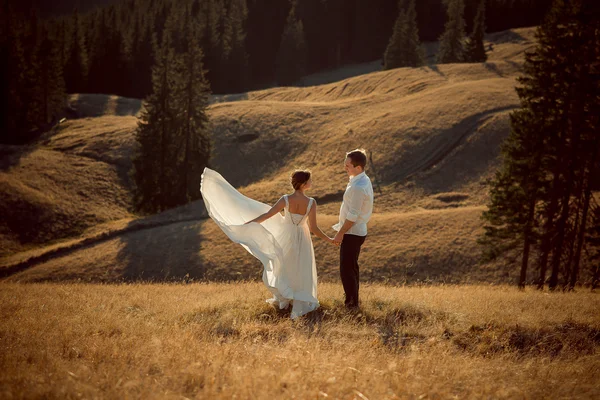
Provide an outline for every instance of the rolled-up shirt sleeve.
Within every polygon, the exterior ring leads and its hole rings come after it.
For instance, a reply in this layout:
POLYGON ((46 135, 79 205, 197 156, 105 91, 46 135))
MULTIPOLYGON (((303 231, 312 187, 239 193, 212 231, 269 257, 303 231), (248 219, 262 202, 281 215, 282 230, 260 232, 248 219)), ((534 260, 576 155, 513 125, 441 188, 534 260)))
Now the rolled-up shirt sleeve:
POLYGON ((351 187, 349 191, 348 208, 348 212, 346 216, 346 219, 353 222, 356 222, 361 212, 362 207, 367 195, 363 189, 359 187, 351 187))

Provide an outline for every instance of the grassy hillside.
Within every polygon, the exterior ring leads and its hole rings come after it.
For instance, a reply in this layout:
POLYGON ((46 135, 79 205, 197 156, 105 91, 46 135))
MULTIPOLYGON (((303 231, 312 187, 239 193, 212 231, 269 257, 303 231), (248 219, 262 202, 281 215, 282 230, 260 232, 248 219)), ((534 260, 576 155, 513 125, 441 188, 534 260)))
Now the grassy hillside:
POLYGON ((133 139, 131 126, 135 124, 135 117, 102 117, 73 120, 65 123, 41 142, 25 147, 1 146, 3 164, 0 173, 0 212, 3 216, 0 231, 2 235, 0 257, 21 251, 29 247, 81 234, 85 229, 107 221, 130 217, 130 187, 128 173, 133 139))
POLYGON ((392 287, 385 285, 363 285, 363 306, 360 314, 347 313, 343 308, 341 287, 337 284, 319 286, 320 309, 299 321, 291 323, 288 311, 277 311, 264 302, 268 291, 259 283, 168 285, 1 284, 0 289, 0 396, 4 398, 236 398, 338 398, 375 399, 422 398, 569 398, 588 399, 599 398, 600 301, 597 295, 586 291, 551 296, 537 291, 495 286, 392 287))
MULTIPOLYGON (((368 280, 402 282, 431 281, 462 282, 466 281, 509 282, 515 277, 501 264, 479 266, 476 239, 481 232, 480 216, 487 199, 487 182, 499 164, 499 145, 509 132, 509 112, 519 105, 514 88, 523 60, 523 52, 533 46, 533 27, 488 35, 488 42, 494 45, 487 64, 453 64, 375 72, 335 81, 335 71, 321 78, 333 83, 297 88, 279 88, 228 96, 215 96, 209 109, 215 145, 212 166, 248 196, 270 204, 290 190, 287 177, 295 167, 308 167, 314 171, 312 196, 317 199, 322 225, 330 233, 347 179, 342 166, 345 151, 363 146, 373 154, 369 172, 376 185, 375 213, 364 249, 363 277, 368 280)), ((0 211, 11 216, 0 223, 0 276, 23 281, 78 279, 97 281, 115 281, 135 279, 225 279, 254 278, 260 274, 260 265, 239 246, 233 246, 207 217, 201 201, 156 216, 140 217, 132 213, 129 175, 139 101, 99 95, 74 95, 71 100, 74 118, 26 149, 2 148, 3 152, 12 153, 0 172, 0 211)), ((337 278, 336 249, 315 241, 320 276, 325 280, 337 278)))
MULTIPOLYGON (((138 230, 96 241, 70 252, 61 253, 47 260, 41 259, 31 268, 26 268, 7 279, 14 281, 57 281, 74 280, 111 282, 125 280, 159 280, 203 279, 214 280, 259 279, 262 273, 262 265, 239 246, 234 246, 211 220, 204 219, 191 220, 138 230)), ((475 240, 481 232, 480 219, 481 207, 462 207, 445 210, 431 210, 406 213, 382 213, 374 215, 371 226, 369 240, 363 245, 361 275, 363 280, 413 283, 419 281, 467 282, 471 281, 512 282, 516 272, 499 266, 485 268, 478 265, 479 254, 475 240)), ((338 281, 338 249, 315 238, 315 248, 319 278, 323 281, 338 281)), ((332 226, 336 217, 324 216, 321 220, 321 226, 332 226)))

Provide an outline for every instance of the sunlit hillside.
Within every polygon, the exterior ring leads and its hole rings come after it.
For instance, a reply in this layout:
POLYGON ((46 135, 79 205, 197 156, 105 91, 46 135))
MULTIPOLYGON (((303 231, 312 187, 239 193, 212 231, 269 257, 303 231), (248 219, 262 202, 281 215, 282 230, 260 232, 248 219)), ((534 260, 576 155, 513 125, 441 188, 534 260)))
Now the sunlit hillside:
MULTIPOLYGON (((342 166, 345 151, 362 146, 372 154, 369 171, 376 188, 375 213, 363 251, 361 271, 366 280, 401 282, 431 281, 436 282, 513 282, 515 273, 501 263, 480 266, 476 240, 482 230, 480 215, 487 201, 487 182, 499 164, 499 145, 509 132, 509 113, 520 104, 514 89, 523 60, 523 52, 534 47, 534 28, 524 28, 487 35, 493 47, 485 64, 452 64, 366 73, 334 82, 330 72, 327 85, 280 88, 214 98, 209 110, 215 147, 212 167, 248 196, 270 204, 289 191, 288 174, 296 167, 308 167, 314 171, 314 195, 319 205, 320 225, 331 233, 347 179, 342 166)), ((261 265, 240 247, 232 245, 206 215, 201 201, 151 217, 139 217, 132 212, 130 172, 136 120, 142 106, 139 100, 96 95, 75 95, 70 98, 73 117, 24 150, 2 146, 2 153, 11 153, 0 172, 0 212, 7 216, 0 227, 0 273, 11 280, 28 281, 65 280, 117 281, 134 279, 167 280, 184 278, 222 280, 259 277, 261 265)), ((338 272, 336 249, 315 240, 320 278, 336 279, 338 272)))

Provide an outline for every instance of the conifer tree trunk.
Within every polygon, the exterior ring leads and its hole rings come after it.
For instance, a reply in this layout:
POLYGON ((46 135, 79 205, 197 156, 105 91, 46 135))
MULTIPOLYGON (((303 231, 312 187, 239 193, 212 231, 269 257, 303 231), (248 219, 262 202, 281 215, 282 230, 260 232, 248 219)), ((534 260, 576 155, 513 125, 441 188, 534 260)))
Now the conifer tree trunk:
MULTIPOLYGON (((540 248, 541 253, 538 265, 539 275, 537 287, 541 291, 545 285, 548 262, 554 236, 554 223, 559 204, 559 193, 554 192, 550 194, 550 201, 545 214, 545 220, 540 248)), ((565 145, 565 140, 564 135, 559 135, 558 139, 557 156, 557 161, 554 167, 552 183, 550 187, 555 191, 559 186, 561 171, 561 164, 563 160, 561 156, 565 145)))
MULTIPOLYGON (((166 208, 165 205, 167 201, 167 182, 166 167, 167 147, 168 127, 167 120, 163 119, 161 123, 161 134, 160 173, 159 181, 160 183, 160 210, 164 210, 166 208)), ((168 101, 165 97, 164 101, 163 106, 165 110, 168 110, 168 101)), ((168 67, 165 67, 165 76, 168 69, 168 67)))
POLYGON ((532 231, 532 227, 535 214, 535 210, 536 198, 532 196, 528 205, 529 209, 526 224, 524 230, 524 238, 523 253, 518 287, 522 289, 525 287, 528 265, 530 251, 532 231))
POLYGON ((582 213, 580 226, 576 238, 576 248, 568 286, 568 290, 573 290, 576 284, 578 277, 582 251, 585 240, 585 235, 587 228, 587 223, 592 193, 592 186, 591 184, 593 169, 599 156, 600 150, 596 142, 596 147, 590 164, 588 165, 584 189, 583 209, 582 213))
POLYGON ((591 195, 591 189, 587 186, 585 193, 583 203, 583 209, 582 213, 580 226, 576 238, 576 249, 570 274, 570 280, 568 286, 568 290, 573 290, 576 284, 578 278, 579 270, 579 266, 585 237, 587 218, 588 214, 591 195))
MULTIPOLYGON (((571 147, 570 158, 562 166, 567 170, 566 179, 566 185, 564 189, 561 201, 561 213, 557 223, 557 231, 556 242, 554 243, 551 275, 549 283, 549 289, 554 291, 557 286, 561 259, 565 238, 566 229, 568 221, 570 208, 570 201, 575 181, 575 164, 577 161, 577 152, 579 148, 580 134, 578 125, 574 125, 570 118, 567 123, 568 128, 567 133, 571 138, 571 147)), ((573 94, 570 95, 569 114, 573 115, 573 110, 575 106, 573 99, 573 94)))
POLYGON ((591 290, 594 290, 600 287, 600 262, 597 262, 596 266, 594 268, 594 272, 592 281, 591 290))
POLYGON ((574 226, 570 227, 567 223, 568 230, 566 234, 566 244, 568 248, 566 259, 564 263, 563 290, 568 290, 570 280, 573 269, 573 261, 575 254, 576 244, 582 210, 583 194, 580 190, 576 189, 579 194, 575 202, 575 210, 571 213, 570 218, 574 220, 574 226))
MULTIPOLYGON (((193 101, 192 101, 194 93, 193 88, 193 72, 194 68, 192 55, 189 53, 187 58, 188 64, 187 66, 188 76, 186 99, 187 105, 186 116, 185 139, 185 152, 183 165, 184 175, 183 180, 182 195, 188 196, 189 179, 190 163, 190 150, 191 144, 190 142, 192 133, 191 122, 191 117, 193 113, 193 101)), ((187 51, 191 51, 191 49, 187 51)))
MULTIPOLYGON (((168 197, 167 196, 168 190, 167 181, 168 177, 167 172, 167 157, 169 145, 169 139, 170 129, 172 126, 169 122, 170 98, 170 94, 166 93, 161 98, 161 107, 165 114, 163 116, 160 121, 160 156, 159 185, 160 185, 159 210, 163 210, 167 208, 168 197)), ((168 54, 170 50, 169 47, 169 40, 163 40, 163 47, 161 50, 163 59, 162 82, 163 88, 168 88, 170 83, 169 79, 171 64, 168 54)), ((164 35, 169 35, 169 33, 165 31, 164 35)))

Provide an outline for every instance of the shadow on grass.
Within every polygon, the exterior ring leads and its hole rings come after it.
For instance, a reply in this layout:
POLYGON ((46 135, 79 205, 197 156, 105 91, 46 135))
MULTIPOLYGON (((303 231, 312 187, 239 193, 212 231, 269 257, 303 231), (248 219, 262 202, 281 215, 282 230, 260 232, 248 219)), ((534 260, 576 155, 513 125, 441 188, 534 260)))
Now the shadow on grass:
POLYGON ((206 266, 200 253, 201 237, 201 229, 206 220, 189 220, 180 222, 175 222, 140 231, 136 231, 123 235, 121 239, 123 246, 117 255, 117 264, 123 266, 122 276, 124 281, 167 282, 189 282, 205 279, 206 266))
POLYGON ((35 145, 10 145, 0 144, 0 171, 8 172, 12 167, 17 166, 22 158, 36 149, 35 145))
POLYGON ((504 74, 500 70, 496 64, 492 62, 486 62, 485 64, 484 62, 484 67, 489 71, 493 73, 494 73, 500 77, 504 77, 504 74))
POLYGON ((499 150, 498 144, 504 139, 506 132, 490 137, 481 135, 475 143, 468 143, 468 138, 476 134, 481 126, 497 114, 513 110, 516 106, 502 106, 468 116, 453 126, 446 128, 444 132, 427 141, 410 149, 410 153, 395 170, 391 170, 385 176, 385 181, 404 182, 413 179, 418 187, 422 187, 429 193, 449 192, 454 190, 458 183, 462 182, 465 176, 479 176, 495 158, 499 150), (444 179, 435 180, 435 192, 430 189, 421 177, 425 173, 440 172, 444 172, 444 179), (459 158, 453 157, 456 149, 460 149, 464 143, 471 147, 468 154, 468 162, 464 161, 464 156, 459 158), (440 167, 441 164, 451 160, 460 164, 458 168, 440 167))
MULTIPOLYGON (((117 264, 125 267, 119 276, 106 277, 99 275, 86 276, 84 280, 79 272, 73 276, 61 274, 60 281, 76 280, 82 282, 138 282, 142 281, 153 282, 188 282, 204 278, 205 266, 199 253, 201 238, 199 234, 201 227, 206 221, 207 216, 175 220, 161 220, 159 216, 151 216, 144 219, 132 221, 125 228, 107 231, 42 253, 0 268, 0 279, 6 278, 53 259, 71 255, 78 251, 88 249, 108 241, 119 238, 124 244, 117 256, 117 264)), ((52 281, 55 277, 49 276, 38 281, 52 281)))
POLYGON ((142 101, 138 99, 129 98, 106 94, 75 94, 70 96, 67 118, 74 119, 89 117, 97 117, 105 115, 128 116, 134 116, 138 114, 142 107, 142 101))
MULTIPOLYGON (((217 171, 232 185, 237 188, 243 187, 258 182, 284 166, 288 161, 306 150, 307 145, 300 142, 294 131, 290 130, 281 134, 286 136, 284 141, 280 135, 274 134, 267 135, 256 131, 255 127, 245 123, 242 119, 231 118, 226 122, 219 123, 213 132, 214 135, 230 135, 231 139, 222 141, 213 158, 213 168, 217 171), (269 157, 264 156, 269 153, 269 157)), ((273 131, 281 132, 279 127, 274 126, 273 131)))
POLYGON ((66 117, 69 119, 77 119, 87 117, 97 117, 103 115, 108 106, 110 98, 110 95, 88 94, 74 94, 69 96, 68 103, 67 113, 66 117))
POLYGON ((560 324, 536 328, 526 327, 518 325, 503 326, 492 323, 480 325, 473 325, 465 331, 454 334, 448 331, 446 338, 451 340, 454 345, 464 351, 486 357, 492 356, 503 353, 511 353, 521 356, 547 356, 553 358, 563 355, 595 355, 600 345, 600 329, 572 321, 567 321, 560 324))
POLYGON ((134 116, 138 114, 142 107, 142 101, 135 99, 125 98, 119 97, 116 99, 115 110, 115 115, 120 116, 134 116))
POLYGON ((339 202, 343 200, 343 198, 345 191, 341 190, 340 191, 333 193, 328 193, 321 196, 316 196, 314 197, 317 204, 322 205, 333 202, 339 202))
POLYGON ((494 44, 507 43, 518 43, 529 40, 527 38, 516 32, 509 30, 488 34, 488 40, 494 44))
POLYGON ((212 307, 196 310, 181 317, 180 324, 196 326, 195 330, 203 340, 208 332, 213 340, 222 341, 237 340, 257 342, 283 343, 297 334, 310 338, 314 337, 325 339, 332 335, 337 336, 342 332, 349 337, 371 337, 393 354, 409 351, 415 346, 444 345, 474 356, 491 357, 507 354, 519 357, 531 356, 560 357, 576 357, 596 354, 600 347, 600 329, 595 326, 571 321, 539 327, 528 327, 515 324, 500 324, 492 322, 468 327, 460 327, 460 317, 448 312, 407 303, 398 304, 390 301, 372 300, 365 303, 357 310, 347 310, 341 300, 323 301, 320 308, 295 320, 290 319, 291 307, 283 310, 265 304, 258 307, 244 308, 232 303, 229 307, 212 307), (351 326, 356 326, 357 333, 352 331, 351 326))
POLYGON ((230 102, 243 101, 248 99, 248 94, 246 93, 239 93, 237 94, 231 94, 221 95, 217 94, 209 96, 209 105, 213 105, 214 104, 230 102))
POLYGON ((420 68, 427 70, 430 70, 434 72, 443 77, 445 77, 445 74, 439 70, 439 68, 437 64, 431 64, 420 68))

